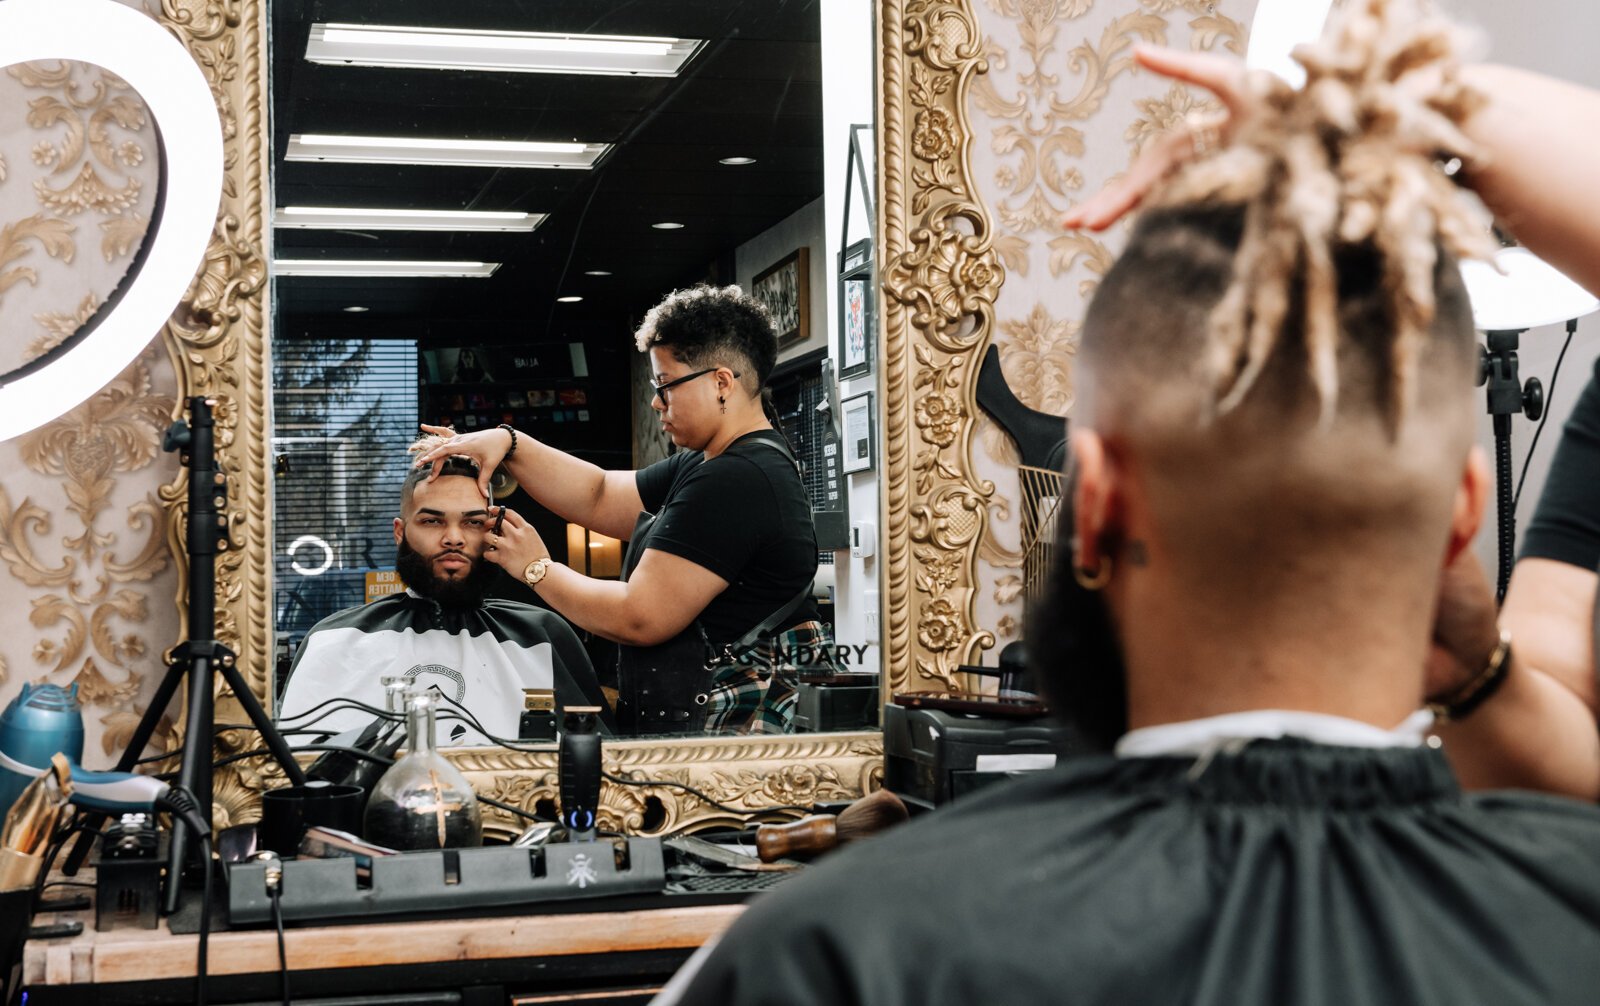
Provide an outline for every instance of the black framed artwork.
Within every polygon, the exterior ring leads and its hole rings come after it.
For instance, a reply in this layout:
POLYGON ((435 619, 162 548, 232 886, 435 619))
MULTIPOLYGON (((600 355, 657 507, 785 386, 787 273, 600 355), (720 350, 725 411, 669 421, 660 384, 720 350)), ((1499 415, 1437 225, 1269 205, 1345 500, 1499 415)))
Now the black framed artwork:
POLYGON ((839 316, 838 339, 835 356, 840 379, 845 379, 872 373, 876 325, 876 298, 874 293, 872 244, 869 238, 853 244, 840 253, 838 287, 839 316))
POLYGON ((809 336, 809 250, 801 247, 753 278, 750 294, 766 306, 773 320, 780 350, 805 341, 809 336))
POLYGON ((866 391, 843 400, 841 404, 842 448, 841 471, 847 474, 874 470, 876 460, 876 427, 873 411, 873 392, 866 391))

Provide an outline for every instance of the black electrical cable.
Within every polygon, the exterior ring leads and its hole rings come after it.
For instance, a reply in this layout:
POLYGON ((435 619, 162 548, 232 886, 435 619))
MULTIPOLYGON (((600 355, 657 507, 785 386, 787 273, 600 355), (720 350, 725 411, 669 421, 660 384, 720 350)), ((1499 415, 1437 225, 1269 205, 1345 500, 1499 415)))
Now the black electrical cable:
MULTIPOLYGON (((207 1006, 206 986, 208 942, 212 894, 212 876, 214 869, 211 837, 209 833, 202 833, 199 838, 199 849, 202 867, 202 897, 198 936, 195 1006, 207 1006)), ((169 882, 177 882, 176 878, 169 878, 169 882)))
MULTIPOLYGON (((638 787, 663 787, 681 790, 724 812, 740 815, 786 812, 810 813, 813 808, 794 805, 776 805, 758 808, 738 808, 717 801, 696 787, 670 780, 628 779, 602 772, 602 777, 619 785, 638 787)), ((551 749, 549 745, 541 747, 526 746, 490 733, 465 706, 439 692, 433 693, 460 712, 446 712, 445 718, 458 720, 471 726, 489 740, 510 750, 526 753, 548 753, 551 749)), ((385 764, 393 764, 393 760, 381 757, 361 749, 342 745, 313 744, 294 747, 295 751, 337 751, 385 764)), ((546 819, 509 804, 479 795, 478 801, 531 821, 549 823, 546 819)), ((258 748, 226 757, 213 762, 214 768, 270 753, 269 749, 258 748)), ((395 714, 351 700, 345 701, 387 718, 397 718, 395 714)))
MULTIPOLYGON (((362 749, 343 745, 313 744, 294 747, 294 752, 311 751, 334 751, 349 754, 356 757, 386 765, 393 765, 396 761, 362 749)), ((517 816, 539 823, 549 823, 551 820, 506 803, 477 794, 478 801, 498 808, 517 816)), ((270 754, 270 748, 258 748, 228 756, 213 763, 213 768, 221 767, 239 761, 270 754)))
POLYGON ((77 814, 71 822, 58 828, 57 835, 48 847, 35 882, 33 898, 36 902, 45 887, 50 886, 45 881, 53 867, 54 861, 68 840, 76 833, 83 831, 92 831, 97 836, 103 837, 104 832, 87 828, 90 819, 87 815, 77 814))
POLYGON ((281 885, 269 888, 268 892, 271 905, 271 910, 276 931, 280 968, 282 1005, 291 1006, 289 975, 286 956, 285 935, 281 903, 281 885))
MULTIPOLYGON (((343 704, 322 714, 317 719, 348 709, 357 709, 385 719, 398 720, 402 717, 352 699, 336 698, 318 704, 313 710, 338 702, 343 704)), ((181 756, 181 751, 170 751, 140 758, 135 762, 136 766, 164 761, 181 756)), ((251 724, 222 724, 216 726, 217 732, 234 731, 243 731, 256 732, 257 728, 251 724)), ((280 729, 279 733, 285 736, 304 733, 331 735, 329 731, 321 730, 308 730, 303 726, 284 730, 280 729)))
POLYGON ((304 719, 314 713, 336 703, 342 703, 350 707, 357 707, 381 716, 394 717, 399 715, 342 695, 318 703, 298 714, 288 717, 283 717, 278 720, 279 724, 291 723, 304 719))
POLYGON ((1569 319, 1566 324, 1566 337, 1552 371, 1545 399, 1544 410, 1537 425, 1528 450, 1525 456, 1522 470, 1513 499, 1513 508, 1519 503, 1523 488, 1541 433, 1550 416, 1554 393, 1562 364, 1567 351, 1577 330, 1577 319, 1569 319))
MULTIPOLYGON (((296 746, 290 749, 295 752, 341 752, 382 762, 386 764, 392 764, 392 760, 382 758, 362 749, 353 746, 317 743, 296 746)), ((213 762, 213 768, 219 768, 239 761, 270 754, 272 749, 261 747, 227 756, 213 762)), ((156 778, 160 778, 177 773, 168 773, 156 778)))
MULTIPOLYGON (((628 780, 602 771, 602 777, 620 785, 643 787, 665 787, 683 790, 712 806, 729 813, 744 815, 759 813, 793 811, 801 813, 811 813, 811 808, 792 805, 779 805, 753 810, 749 808, 737 808, 718 802, 699 790, 689 785, 668 780, 628 780)), ((525 747, 489 733, 462 704, 440 693, 440 697, 461 711, 463 721, 468 722, 487 738, 499 745, 515 751, 532 752, 548 751, 549 747, 541 748, 525 747)))

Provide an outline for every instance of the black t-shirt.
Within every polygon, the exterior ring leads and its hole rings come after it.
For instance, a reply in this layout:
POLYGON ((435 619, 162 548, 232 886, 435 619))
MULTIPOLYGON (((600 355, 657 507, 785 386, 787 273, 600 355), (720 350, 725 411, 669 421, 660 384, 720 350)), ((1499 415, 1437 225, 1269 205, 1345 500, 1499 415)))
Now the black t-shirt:
POLYGON ((994 786, 880 836, 858 842, 755 901, 696 970, 681 975, 661 1003, 784 1006, 955 1006, 959 1004, 1186 1004, 1200 1006, 1308 1004, 1442 1006, 1461 1003, 1592 1004, 1600 987, 1600 808, 1532 793, 1461 794, 1441 752, 1428 749, 1350 749, 1286 740, 1257 742, 1236 753, 1219 752, 1199 771, 1193 759, 1077 757, 1057 770, 994 786))
POLYGON ((1596 359, 1595 370, 1567 420, 1534 515, 1525 533, 1520 557, 1552 559, 1594 571, 1600 563, 1600 359, 1596 359))
MULTIPOLYGON (((699 619, 714 644, 730 643, 789 603, 815 577, 818 553, 809 500, 788 454, 758 442, 782 443, 780 434, 764 429, 742 436, 717 457, 706 461, 701 451, 683 451, 636 472, 636 483, 645 510, 658 516, 648 546, 684 558, 713 572, 731 585, 711 601, 699 619)), ((815 608, 807 602, 792 620, 793 624, 817 618, 815 608)))

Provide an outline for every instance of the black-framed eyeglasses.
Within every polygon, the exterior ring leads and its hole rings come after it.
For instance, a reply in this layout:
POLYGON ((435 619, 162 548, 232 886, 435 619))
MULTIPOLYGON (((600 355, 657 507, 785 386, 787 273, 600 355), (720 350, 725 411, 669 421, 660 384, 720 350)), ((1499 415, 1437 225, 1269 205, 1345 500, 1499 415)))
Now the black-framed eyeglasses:
MULTIPOLYGON (((653 385, 654 393, 664 407, 668 405, 666 392, 672 388, 709 373, 713 373, 720 368, 714 367, 698 371, 662 384, 653 385)), ((736 373, 732 375, 736 380, 740 375, 736 373)))

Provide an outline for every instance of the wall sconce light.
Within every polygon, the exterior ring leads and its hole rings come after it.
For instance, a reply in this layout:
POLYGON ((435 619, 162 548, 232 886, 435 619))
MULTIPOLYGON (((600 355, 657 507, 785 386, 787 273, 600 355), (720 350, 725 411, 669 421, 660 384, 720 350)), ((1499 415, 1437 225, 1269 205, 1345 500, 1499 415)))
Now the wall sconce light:
POLYGON ((622 569, 622 544, 620 540, 591 531, 577 524, 568 523, 567 530, 568 566, 589 576, 600 578, 620 578, 622 569))

